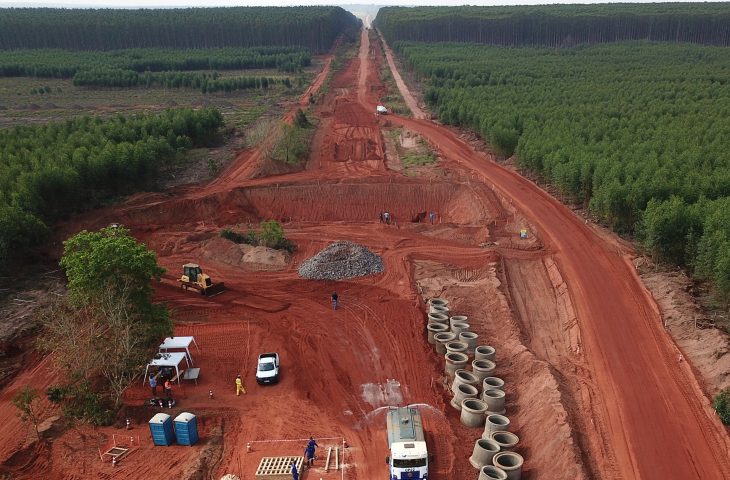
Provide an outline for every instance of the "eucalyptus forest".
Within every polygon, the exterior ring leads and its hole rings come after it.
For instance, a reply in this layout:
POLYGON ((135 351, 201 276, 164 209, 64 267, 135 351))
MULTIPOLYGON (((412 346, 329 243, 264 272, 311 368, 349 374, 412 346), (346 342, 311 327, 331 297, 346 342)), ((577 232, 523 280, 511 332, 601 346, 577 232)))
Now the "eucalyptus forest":
MULTIPOLYGON (((472 43, 432 43, 399 41, 411 27, 424 28, 423 19, 454 22, 454 31, 466 32, 474 19, 510 18, 549 7, 509 8, 383 9, 376 20, 411 73, 423 84, 425 100, 443 123, 467 127, 481 135, 503 159, 514 155, 518 166, 556 185, 568 199, 586 206, 593 215, 621 232, 633 234, 659 259, 687 266, 697 277, 710 279, 721 297, 730 298, 730 154, 726 145, 730 134, 730 52, 727 48, 680 42, 626 41, 558 48, 489 46, 472 43), (462 26, 458 19, 470 16, 462 26)), ((573 19, 580 12, 638 9, 637 15, 656 15, 661 9, 692 24, 700 13, 707 25, 717 22, 727 27, 727 7, 716 4, 688 7, 670 4, 641 7, 636 6, 550 7, 559 16, 573 19)), ((729 38, 725 34, 705 37, 701 43, 723 44, 729 38)), ((600 23, 603 18, 595 16, 589 22, 600 23)))
POLYGON ((574 45, 632 40, 687 42, 718 45, 730 45, 730 6, 726 3, 681 3, 561 5, 480 7, 421 7, 417 8, 389 7, 380 9, 374 24, 390 41, 405 40, 432 42, 459 41, 511 46, 540 46, 563 47, 574 45))
MULTIPOLYGON (((285 8, 221 8, 120 10, 3 8, 0 18, 0 73, 19 95, 57 99, 74 92, 108 91, 111 98, 128 98, 137 89, 196 89, 202 94, 245 95, 247 91, 267 91, 276 85, 278 92, 303 83, 302 70, 312 64, 312 55, 329 51, 338 38, 354 36, 361 22, 340 7, 289 7, 285 8), (37 79, 54 79, 51 88, 37 79), (21 90, 18 85, 33 85, 21 90)), ((115 107, 102 105, 98 115, 76 114, 59 118, 55 104, 48 102, 48 111, 35 115, 33 125, 17 124, 0 132, 0 265, 12 258, 19 259, 28 248, 44 243, 54 221, 138 190, 156 188, 160 170, 183 162, 188 149, 218 145, 223 141, 224 118, 216 108, 199 108, 211 102, 203 99, 196 108, 171 108, 154 112, 132 109, 132 113, 114 113, 115 107)), ((254 107, 260 116, 265 107, 254 107)))
POLYGON ((335 39, 345 31, 357 29, 360 23, 353 15, 338 7, 234 7, 228 8, 146 9, 131 10, 123 9, 82 9, 18 8, 4 9, 0 19, 0 49, 20 49, 59 48, 67 50, 106 50, 159 47, 182 49, 263 46, 269 45, 306 47, 317 53, 328 51, 335 39))

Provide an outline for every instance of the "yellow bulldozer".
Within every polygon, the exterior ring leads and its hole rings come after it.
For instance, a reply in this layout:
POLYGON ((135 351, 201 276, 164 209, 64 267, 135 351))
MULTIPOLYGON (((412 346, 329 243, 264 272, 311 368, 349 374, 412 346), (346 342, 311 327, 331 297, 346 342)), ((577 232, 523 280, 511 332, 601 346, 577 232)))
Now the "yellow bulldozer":
POLYGON ((199 265, 192 263, 183 265, 183 275, 178 280, 181 284, 181 288, 187 289, 192 288, 199 291, 202 295, 211 296, 219 294, 224 291, 224 282, 213 283, 210 277, 204 273, 199 265))

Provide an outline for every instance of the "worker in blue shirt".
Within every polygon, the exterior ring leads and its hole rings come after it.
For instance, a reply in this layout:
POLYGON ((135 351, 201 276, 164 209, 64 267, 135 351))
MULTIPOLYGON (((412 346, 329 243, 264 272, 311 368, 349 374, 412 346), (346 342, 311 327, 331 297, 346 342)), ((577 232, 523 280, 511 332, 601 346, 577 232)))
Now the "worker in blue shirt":
POLYGON ((291 467, 291 471, 293 479, 294 480, 299 480, 299 474, 297 470, 296 463, 294 462, 292 462, 291 467))

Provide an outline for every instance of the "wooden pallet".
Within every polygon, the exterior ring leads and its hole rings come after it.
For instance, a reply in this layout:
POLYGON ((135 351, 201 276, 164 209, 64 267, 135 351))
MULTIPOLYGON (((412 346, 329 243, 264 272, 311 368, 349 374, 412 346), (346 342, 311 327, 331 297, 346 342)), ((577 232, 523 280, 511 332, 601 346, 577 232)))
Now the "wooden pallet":
POLYGON ((292 476, 291 471, 291 465, 293 461, 296 465, 297 471, 301 473, 304 460, 304 456, 285 456, 281 457, 263 457, 257 469, 255 476, 256 480, 291 480, 292 476))

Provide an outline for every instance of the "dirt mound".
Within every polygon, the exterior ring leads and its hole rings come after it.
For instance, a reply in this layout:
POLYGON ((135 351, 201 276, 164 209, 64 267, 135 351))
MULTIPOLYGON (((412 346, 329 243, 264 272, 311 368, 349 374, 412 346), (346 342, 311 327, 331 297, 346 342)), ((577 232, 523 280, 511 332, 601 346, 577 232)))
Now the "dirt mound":
POLYGON ((339 280, 370 275, 383 272, 383 262, 380 256, 372 252, 364 246, 348 241, 337 241, 318 253, 313 257, 303 262, 299 268, 299 275, 304 278, 322 280, 339 280))
POLYGON ((202 254, 203 258, 239 267, 246 267, 251 269, 272 271, 285 269, 289 262, 290 256, 287 252, 273 249, 261 246, 254 246, 246 244, 238 244, 224 238, 217 237, 205 242, 202 247, 202 254))

